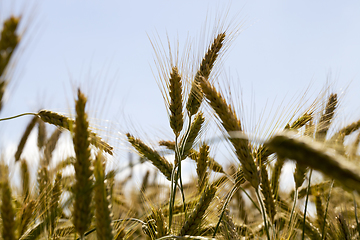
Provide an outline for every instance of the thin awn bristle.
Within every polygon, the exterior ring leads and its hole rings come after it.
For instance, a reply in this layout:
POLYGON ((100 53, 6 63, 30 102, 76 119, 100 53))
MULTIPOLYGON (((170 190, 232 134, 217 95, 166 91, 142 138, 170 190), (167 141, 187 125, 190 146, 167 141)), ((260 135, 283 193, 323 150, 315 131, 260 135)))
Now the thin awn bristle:
POLYGON ((181 77, 176 67, 173 67, 170 76, 169 83, 170 106, 169 104, 170 114, 170 125, 173 130, 175 135, 178 136, 183 127, 182 98, 182 84, 181 77))
MULTIPOLYGON (((222 96, 205 78, 201 78, 201 86, 205 96, 207 99, 210 105, 216 113, 216 114, 227 133, 234 132, 241 132, 242 130, 241 124, 236 115, 232 107, 226 103, 225 99, 222 96)), ((247 179, 256 190, 260 182, 258 174, 256 165, 250 151, 248 139, 231 138, 230 141, 235 149, 235 152, 239 161, 241 162, 246 181, 247 179)))
POLYGON ((285 132, 276 135, 269 140, 266 144, 272 151, 285 158, 292 159, 305 166, 312 168, 321 172, 333 179, 337 180, 344 185, 344 187, 360 192, 360 174, 356 171, 357 167, 348 162, 341 156, 333 152, 329 153, 329 149, 326 148, 321 144, 308 137, 296 137, 292 132, 285 132))
POLYGON ((93 183, 91 179, 92 175, 90 153, 90 146, 87 115, 85 112, 86 98, 78 89, 78 98, 76 102, 76 116, 73 140, 76 159, 74 165, 76 181, 74 187, 73 185, 74 196, 73 223, 77 232, 82 238, 90 226, 91 220, 91 207, 93 183))
MULTIPOLYGON (((45 122, 59 127, 64 128, 72 132, 74 127, 75 129, 75 121, 65 116, 51 111, 45 110, 40 110, 37 115, 45 122)), ((90 143, 97 147, 101 148, 103 150, 111 155, 113 155, 113 147, 111 146, 103 140, 95 133, 91 131, 89 131, 90 143)))
POLYGON ((192 84, 189 96, 186 107, 188 112, 191 117, 196 114, 201 104, 203 98, 203 94, 200 85, 200 77, 208 78, 209 77, 223 44, 225 37, 225 32, 217 35, 212 44, 209 48, 204 57, 200 65, 200 67, 196 74, 192 84))

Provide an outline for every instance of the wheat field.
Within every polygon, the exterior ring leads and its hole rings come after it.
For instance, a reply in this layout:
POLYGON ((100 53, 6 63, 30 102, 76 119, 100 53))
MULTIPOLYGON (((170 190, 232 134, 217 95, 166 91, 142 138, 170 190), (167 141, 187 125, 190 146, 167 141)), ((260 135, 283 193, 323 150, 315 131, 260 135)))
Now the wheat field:
MULTIPOLYGON (((268 134, 252 133, 244 130, 243 118, 237 110, 235 99, 230 101, 216 84, 219 63, 233 36, 227 28, 219 28, 198 64, 173 62, 163 64, 160 80, 169 118, 169 125, 173 134, 172 138, 159 140, 157 146, 146 143, 139 135, 137 131, 125 133, 124 140, 131 151, 138 155, 139 164, 150 163, 156 170, 148 170, 143 177, 140 188, 125 187, 131 183, 132 175, 119 177, 122 169, 111 169, 107 163, 111 156, 116 157, 116 149, 91 127, 91 120, 87 111, 87 96, 79 87, 73 105, 76 113, 73 117, 45 109, 32 113, 22 113, 14 117, 2 118, 0 122, 27 115, 31 116, 12 160, 14 165, 0 161, 1 185, 0 226, 1 238, 5 240, 20 239, 152 239, 268 239, 360 239, 360 227, 357 212, 360 187, 359 149, 360 137, 360 120, 340 128, 333 127, 333 120, 338 116, 341 99, 336 92, 325 91, 313 103, 306 105, 304 112, 294 111, 292 120, 268 134), (211 121, 215 123, 234 161, 226 165, 214 153, 213 142, 207 138, 207 124, 211 121), (22 153, 32 131, 37 133, 37 149, 40 159, 35 175, 30 170, 32 160, 22 153), (70 133, 71 139, 70 144, 74 151, 74 156, 61 159, 55 164, 53 153, 63 133, 70 133), (285 165, 290 163, 296 165, 292 177, 295 186, 285 191, 281 187, 285 165), (184 178, 183 161, 192 161, 196 167, 196 176, 189 180, 184 178), (15 165, 19 170, 20 188, 11 183, 10 173, 15 165), (190 80, 185 65, 197 70, 190 80), (321 176, 321 181, 312 182, 313 172, 321 176), (163 176, 166 183, 162 184, 155 180, 157 175, 163 176), (50 133, 49 126, 55 126, 50 133)), ((0 45, 0 111, 3 104, 3 96, 8 84, 9 63, 21 39, 16 31, 20 18, 13 16, 2 22, 0 45)), ((130 162, 126 169, 131 171, 135 166, 130 162)))

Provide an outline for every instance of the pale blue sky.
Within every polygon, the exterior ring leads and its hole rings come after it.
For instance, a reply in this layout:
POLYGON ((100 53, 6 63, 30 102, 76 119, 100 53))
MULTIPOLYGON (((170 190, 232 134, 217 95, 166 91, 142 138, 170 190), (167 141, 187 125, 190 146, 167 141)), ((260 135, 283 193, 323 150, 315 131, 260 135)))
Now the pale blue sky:
MULTIPOLYGON (((292 97, 301 95, 309 85, 311 94, 318 93, 325 86, 327 78, 334 84, 329 88, 339 94, 350 85, 344 97, 342 121, 348 121, 360 119, 360 2, 355 0, 351 1, 216 1, 212 0, 200 1, 69 1, 60 0, 44 1, 32 1, 31 8, 23 6, 26 1, 2 0, 0 4, 0 16, 2 20, 11 14, 25 13, 25 19, 32 19, 22 25, 29 27, 26 40, 22 46, 25 50, 18 64, 18 71, 10 85, 10 93, 0 117, 6 117, 26 112, 33 112, 43 108, 67 113, 73 107, 74 91, 80 85, 89 96, 89 107, 102 130, 106 124, 103 120, 108 120, 113 127, 107 136, 114 137, 117 131, 126 132, 128 128, 141 126, 137 131, 142 135, 155 136, 159 129, 164 129, 160 136, 171 136, 165 106, 155 78, 156 74, 155 57, 149 38, 154 39, 157 35, 165 43, 167 34, 172 41, 178 39, 180 46, 184 45, 188 36, 193 37, 199 43, 199 35, 207 17, 214 19, 216 15, 229 9, 228 18, 243 23, 242 32, 232 43, 223 61, 224 71, 233 84, 241 89, 242 102, 235 100, 233 101, 255 116, 240 116, 247 121, 257 119, 265 107, 265 102, 279 104, 284 100, 284 105, 292 101, 292 97), (109 98, 104 96, 110 88, 109 98)), ((18 142, 30 116, 19 119, 1 123, 2 142, 18 142)), ((206 36, 203 46, 211 40, 206 36)))

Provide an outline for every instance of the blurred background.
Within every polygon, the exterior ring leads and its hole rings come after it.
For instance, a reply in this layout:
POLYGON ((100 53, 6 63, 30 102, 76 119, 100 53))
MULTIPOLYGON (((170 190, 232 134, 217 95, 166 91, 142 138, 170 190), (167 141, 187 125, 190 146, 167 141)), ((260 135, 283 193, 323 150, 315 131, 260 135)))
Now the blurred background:
MULTIPOLYGON (((161 139, 171 140, 173 135, 169 125, 166 107, 158 84, 160 80, 156 55, 160 51, 154 51, 153 45, 162 45, 166 53, 169 40, 173 50, 179 49, 180 55, 188 46, 192 46, 188 61, 196 68, 219 26, 224 25, 234 36, 217 68, 216 75, 224 88, 231 86, 231 99, 244 123, 247 132, 259 135, 259 131, 268 131, 277 120, 289 115, 299 106, 307 108, 321 94, 332 92, 338 93, 342 101, 336 124, 340 127, 360 119, 360 1, 270 1, 192 1, 188 0, 178 1, 72 1, 56 0, 50 1, 0 0, 0 18, 2 23, 9 15, 22 16, 19 32, 24 35, 13 61, 14 70, 6 94, 6 100, 0 118, 7 117, 27 112, 36 112, 43 108, 72 116, 77 87, 81 87, 89 99, 88 109, 93 128, 116 148, 113 165, 120 168, 127 163, 129 148, 124 142, 124 133, 129 132, 153 143, 161 139)), ((2 156, 10 161, 24 130, 31 117, 23 117, 0 123, 2 156)), ((35 133, 33 133, 34 145, 28 144, 25 150, 30 156, 36 153, 35 133)))

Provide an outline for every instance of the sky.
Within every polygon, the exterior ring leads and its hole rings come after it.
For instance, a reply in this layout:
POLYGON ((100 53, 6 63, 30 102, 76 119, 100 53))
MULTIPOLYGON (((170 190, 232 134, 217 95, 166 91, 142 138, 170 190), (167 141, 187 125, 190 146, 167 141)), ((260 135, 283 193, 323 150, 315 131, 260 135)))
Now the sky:
MULTIPOLYGON (((177 43, 181 53, 190 41, 194 49, 188 61, 198 62, 214 36, 212 31, 219 21, 236 34, 219 65, 218 80, 233 87, 230 91, 235 93, 232 100, 236 108, 242 109, 240 118, 244 120, 249 132, 272 119, 279 108, 300 104, 301 98, 308 89, 309 104, 326 88, 332 92, 338 93, 343 101, 338 125, 342 126, 360 118, 360 5, 360 1, 287 1, 283 0, 267 1, 239 1, 191 0, 117 1, 74 1, 58 0, 48 1, 0 0, 0 21, 11 15, 24 15, 20 30, 23 34, 23 40, 15 59, 15 73, 10 82, 4 107, 0 114, 0 119, 26 112, 36 112, 43 108, 67 114, 73 111, 77 87, 81 88, 88 96, 89 101, 88 108, 92 123, 101 135, 115 146, 117 158, 124 158, 126 149, 122 141, 124 132, 131 131, 140 136, 158 140, 162 137, 172 137, 166 109, 158 84, 159 79, 156 62, 156 54, 151 43, 177 43)), ((31 116, 0 123, 2 149, 9 145, 16 146, 31 116)))

